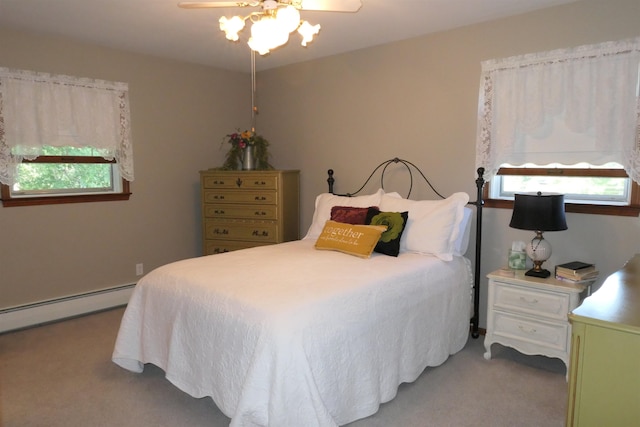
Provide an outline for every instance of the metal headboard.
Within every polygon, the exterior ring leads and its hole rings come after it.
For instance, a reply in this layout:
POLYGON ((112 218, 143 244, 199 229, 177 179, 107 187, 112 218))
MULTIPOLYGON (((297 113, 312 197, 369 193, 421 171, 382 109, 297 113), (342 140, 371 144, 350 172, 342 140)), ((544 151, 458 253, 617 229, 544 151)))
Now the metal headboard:
MULTIPOLYGON (((480 290, 480 275, 482 228, 483 188, 485 183, 484 176, 485 169, 481 167, 477 169, 477 177, 475 181, 477 190, 476 199, 467 204, 476 206, 476 229, 474 277, 474 290, 473 315, 471 319, 472 337, 479 338, 479 312, 480 290)), ((378 171, 382 168, 380 187, 384 189, 384 175, 389 165, 399 163, 406 167, 409 174, 410 183, 407 197, 408 199, 413 188, 413 175, 412 168, 421 176, 435 194, 443 199, 447 198, 437 191, 421 170, 414 164, 408 161, 396 157, 385 161, 376 167, 358 190, 352 193, 336 194, 334 191, 334 185, 335 181, 333 168, 328 170, 328 188, 330 193, 338 195, 351 197, 356 195, 364 189, 378 171)))
POLYGON ((435 194, 443 199, 447 198, 439 193, 420 169, 414 164, 406 160, 396 157, 394 158, 383 162, 375 168, 360 188, 356 191, 352 193, 338 194, 334 193, 333 189, 333 185, 335 181, 333 177, 333 170, 329 168, 328 173, 329 177, 327 181, 329 185, 329 192, 333 194, 344 196, 354 196, 363 190, 379 169, 382 167, 380 187, 384 189, 384 178, 386 170, 391 164, 402 164, 408 171, 410 180, 410 184, 407 196, 405 198, 409 199, 413 186, 413 177, 412 168, 421 175, 424 180, 435 194))

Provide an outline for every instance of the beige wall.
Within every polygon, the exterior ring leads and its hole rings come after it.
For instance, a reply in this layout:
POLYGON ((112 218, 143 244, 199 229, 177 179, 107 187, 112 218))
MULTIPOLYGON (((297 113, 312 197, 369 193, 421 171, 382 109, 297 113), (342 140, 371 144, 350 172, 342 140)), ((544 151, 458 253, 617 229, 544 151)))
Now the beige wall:
MULTIPOLYGON (((280 169, 301 169, 301 234, 305 233, 311 221, 314 196, 326 190, 326 168, 336 169, 337 191, 351 191, 378 162, 398 155, 420 165, 444 195, 463 190, 473 194, 476 118, 480 60, 640 36, 640 2, 636 0, 582 0, 565 6, 258 73, 258 131, 270 140, 273 164, 280 169)), ((135 281, 134 264, 143 261, 146 269, 199 253, 197 171, 221 163, 218 139, 232 128, 244 126, 246 105, 229 104, 230 94, 248 86, 248 76, 61 42, 49 42, 39 37, 0 31, 0 65, 130 82, 136 173, 132 201, 90 205, 0 209, 0 278, 0 308, 135 281), (13 38, 10 47, 5 36, 13 38)), ((568 214, 568 231, 546 234, 555 251, 548 265, 573 259, 593 260, 606 275, 619 268, 630 255, 640 251, 640 219, 568 214)), ((529 239, 531 233, 509 229, 509 210, 485 209, 482 273, 504 266, 509 242, 529 239)), ((415 188, 412 197, 431 196, 422 188, 415 188)))
MULTIPOLYGON (((367 173, 381 161, 397 156, 407 159, 422 167, 439 190, 446 194, 462 190, 474 195, 476 117, 480 68, 482 60, 640 36, 640 0, 583 0, 572 4, 401 42, 263 72, 258 77, 259 100, 263 103, 257 127, 270 139, 276 164, 281 167, 301 169, 301 204, 303 234, 311 223, 314 195, 325 190, 325 172, 328 167, 335 169, 338 191, 353 191, 367 173)), ((619 268, 633 253, 640 252, 640 219, 568 213, 568 231, 546 234, 554 250, 549 266, 575 259, 594 261, 605 275, 619 268)), ((505 265, 507 252, 512 240, 529 240, 533 234, 508 228, 511 210, 485 208, 482 265, 483 274, 505 265)))
POLYGON ((243 123, 250 110, 250 79, 248 74, 229 72, 106 49, 4 29, 0 29, 0 66, 5 67, 127 82, 129 86, 135 169, 135 180, 132 184, 133 195, 129 201, 23 207, 0 208, 0 309, 136 282, 135 263, 143 263, 146 271, 171 261, 201 254, 198 171, 222 164, 224 152, 219 149, 222 136, 243 123), (241 92, 247 92, 246 103, 236 101, 241 92))

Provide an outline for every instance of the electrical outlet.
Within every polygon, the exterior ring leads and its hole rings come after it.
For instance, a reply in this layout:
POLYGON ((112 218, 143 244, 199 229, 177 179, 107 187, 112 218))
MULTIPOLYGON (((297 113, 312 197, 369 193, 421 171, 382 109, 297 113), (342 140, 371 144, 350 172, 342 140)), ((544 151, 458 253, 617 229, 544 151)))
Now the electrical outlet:
POLYGON ((138 263, 137 265, 136 263, 136 275, 138 276, 142 276, 144 274, 144 270, 143 265, 142 263, 138 263))

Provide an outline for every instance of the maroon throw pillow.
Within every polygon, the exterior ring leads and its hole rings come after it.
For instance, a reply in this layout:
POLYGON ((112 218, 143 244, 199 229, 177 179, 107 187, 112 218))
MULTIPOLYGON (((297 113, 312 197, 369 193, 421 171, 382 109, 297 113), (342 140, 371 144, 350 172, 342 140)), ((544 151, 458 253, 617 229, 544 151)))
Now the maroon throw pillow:
POLYGON ((367 215, 370 207, 359 207, 337 206, 333 206, 331 210, 331 220, 338 222, 357 225, 366 225, 367 215))

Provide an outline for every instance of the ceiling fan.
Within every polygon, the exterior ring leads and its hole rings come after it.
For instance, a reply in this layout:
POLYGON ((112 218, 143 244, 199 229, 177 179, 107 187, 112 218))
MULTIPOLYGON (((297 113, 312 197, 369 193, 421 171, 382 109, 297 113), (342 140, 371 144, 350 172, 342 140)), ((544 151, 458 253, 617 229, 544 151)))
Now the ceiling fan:
POLYGON ((212 1, 190 2, 182 2, 178 3, 179 7, 187 9, 212 8, 249 7, 259 7, 265 10, 273 10, 283 6, 290 5, 300 10, 313 11, 350 12, 357 12, 362 6, 361 0, 264 0, 242 1, 226 1, 210 0, 212 1))
POLYGON ((275 48, 284 45, 289 40, 289 34, 296 30, 302 37, 302 45, 306 46, 320 30, 320 25, 312 25, 307 21, 301 19, 300 10, 309 11, 356 12, 362 7, 361 0, 263 0, 241 1, 221 1, 213 0, 200 2, 180 2, 177 6, 187 9, 214 8, 261 8, 250 12, 247 16, 221 17, 219 21, 221 30, 225 33, 227 40, 235 41, 239 40, 239 32, 244 28, 247 20, 252 23, 251 34, 248 43, 251 49, 265 55, 275 48))
POLYGON ((247 16, 221 17, 219 21, 221 30, 225 33, 227 40, 236 41, 240 38, 238 34, 245 26, 245 21, 249 20, 252 24, 251 35, 248 44, 251 49, 252 125, 251 130, 255 132, 256 115, 258 111, 255 105, 255 51, 263 55, 284 44, 289 40, 289 34, 297 30, 302 37, 302 45, 306 46, 320 30, 320 25, 312 25, 301 19, 299 11, 357 12, 362 6, 361 0, 271 0, 229 1, 212 0, 197 2, 179 2, 178 7, 186 9, 224 8, 261 8, 250 12, 247 16))

